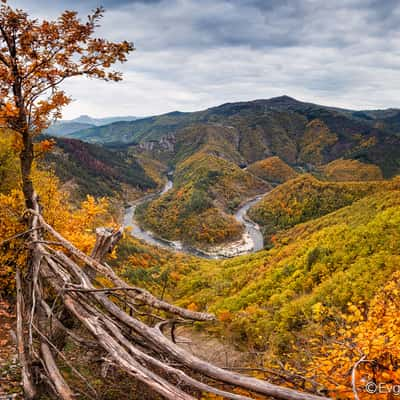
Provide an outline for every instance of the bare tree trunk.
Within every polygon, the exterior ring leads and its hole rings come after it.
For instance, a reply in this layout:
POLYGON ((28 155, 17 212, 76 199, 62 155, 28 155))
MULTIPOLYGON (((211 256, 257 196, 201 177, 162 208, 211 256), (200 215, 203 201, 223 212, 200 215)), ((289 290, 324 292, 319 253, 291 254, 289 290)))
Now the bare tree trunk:
MULTIPOLYGON (((110 229, 102 227, 96 229, 96 242, 92 251, 91 257, 97 261, 102 262, 106 255, 112 252, 119 240, 122 238, 123 230, 122 228, 117 230, 110 229)), ((91 267, 89 265, 85 265, 84 268, 85 273, 93 280, 96 279, 97 274, 95 270, 91 267)))
POLYGON ((26 207, 31 210, 34 206, 34 202, 33 198, 34 196, 34 191, 31 174, 32 174, 32 165, 34 157, 33 148, 32 138, 27 134, 23 134, 28 137, 23 137, 24 148, 21 152, 20 156, 20 160, 22 180, 22 188, 25 200, 26 207))
POLYGON ((105 257, 109 252, 110 254, 120 239, 122 238, 123 230, 122 228, 117 230, 110 229, 104 228, 96 228, 96 242, 91 254, 92 258, 100 262, 102 262, 105 257))

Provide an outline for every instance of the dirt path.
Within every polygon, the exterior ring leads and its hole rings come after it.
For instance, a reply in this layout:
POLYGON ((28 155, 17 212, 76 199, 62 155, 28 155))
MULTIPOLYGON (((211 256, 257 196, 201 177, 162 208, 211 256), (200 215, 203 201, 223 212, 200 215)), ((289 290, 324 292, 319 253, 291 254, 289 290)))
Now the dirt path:
POLYGON ((194 328, 188 327, 178 327, 175 334, 177 344, 198 357, 222 368, 233 368, 246 366, 249 360, 247 354, 239 351, 232 345, 224 343, 217 338, 208 334, 203 331, 199 331, 194 328))

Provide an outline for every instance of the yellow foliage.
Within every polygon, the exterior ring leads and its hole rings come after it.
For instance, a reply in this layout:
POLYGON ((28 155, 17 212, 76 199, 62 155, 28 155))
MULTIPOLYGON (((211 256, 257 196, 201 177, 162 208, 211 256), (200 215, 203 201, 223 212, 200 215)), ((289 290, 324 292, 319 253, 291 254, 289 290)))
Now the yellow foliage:
POLYGON ((247 171, 267 181, 277 183, 282 183, 294 178, 298 175, 296 171, 278 157, 274 156, 275 157, 270 157, 252 164, 247 168, 247 171))
POLYGON ((321 339, 320 355, 314 358, 309 369, 309 375, 316 379, 329 390, 331 396, 338 396, 339 393, 342 398, 354 398, 352 390, 352 371, 356 368, 355 383, 360 398, 365 399, 387 398, 390 388, 400 380, 400 320, 398 316, 400 308, 400 272, 395 272, 391 279, 370 303, 366 317, 364 307, 359 305, 348 304, 348 314, 342 315, 343 325, 339 331, 339 335, 332 340, 321 339), (376 388, 376 393, 367 393, 372 388, 376 388), (369 382, 374 382, 368 387, 369 382))
MULTIPOLYGON (((94 230, 98 226, 111 223, 107 214, 108 201, 104 199, 97 200, 88 196, 79 209, 72 209, 68 199, 68 194, 60 190, 59 180, 53 173, 39 170, 35 168, 32 178, 38 193, 43 215, 46 221, 50 224, 76 246, 85 252, 90 252, 95 242, 94 230)), ((4 164, 13 167, 2 170, 2 179, 0 186, 0 290, 7 292, 14 290, 14 274, 16 265, 24 266, 26 251, 22 237, 10 239, 26 230, 22 217, 25 210, 25 205, 23 196, 20 186, 17 166, 18 162, 15 153, 12 149, 12 136, 0 135, 0 159, 5 160, 4 164)))
POLYGON ((325 178, 331 181, 373 181, 382 180, 383 178, 382 172, 379 166, 373 164, 369 164, 363 163, 357 160, 350 160, 338 159, 320 167, 319 169, 321 173, 325 176, 325 178))
POLYGON ((8 192, 15 187, 15 183, 19 176, 19 162, 16 149, 16 146, 18 146, 18 135, 6 130, 0 130, 0 192, 3 193, 8 192))

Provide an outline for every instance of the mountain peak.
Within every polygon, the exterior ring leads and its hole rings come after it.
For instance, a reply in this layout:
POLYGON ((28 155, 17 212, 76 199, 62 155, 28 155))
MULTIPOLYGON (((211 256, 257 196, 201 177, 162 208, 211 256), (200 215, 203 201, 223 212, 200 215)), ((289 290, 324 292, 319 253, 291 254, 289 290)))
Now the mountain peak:
POLYGON ((270 98, 271 101, 294 101, 298 102, 299 101, 294 98, 287 95, 283 95, 279 96, 270 98))
POLYGON ((274 97, 267 100, 266 101, 271 104, 278 105, 290 105, 302 103, 300 101, 296 100, 296 99, 286 95, 281 95, 283 96, 274 97))

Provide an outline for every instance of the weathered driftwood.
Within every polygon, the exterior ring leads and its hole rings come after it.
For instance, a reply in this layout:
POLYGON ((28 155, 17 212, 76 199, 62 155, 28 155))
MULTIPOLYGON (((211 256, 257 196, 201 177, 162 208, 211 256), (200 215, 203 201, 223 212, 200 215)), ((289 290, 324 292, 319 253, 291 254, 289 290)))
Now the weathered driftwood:
POLYGON ((24 324, 23 326, 24 310, 23 297, 21 279, 21 274, 19 269, 17 266, 16 277, 17 305, 17 347, 22 376, 22 384, 25 398, 29 400, 35 398, 36 394, 36 390, 33 381, 32 373, 28 359, 27 351, 24 338, 24 324))
POLYGON ((96 242, 91 254, 92 258, 100 262, 102 262, 106 255, 112 252, 118 242, 122 238, 123 232, 123 228, 116 230, 111 229, 102 227, 96 229, 96 242))
POLYGON ((45 366, 46 371, 56 390, 59 396, 63 399, 68 400, 74 400, 74 395, 68 385, 65 381, 58 368, 51 351, 49 346, 46 342, 42 340, 41 343, 41 353, 43 362, 45 366))
MULTIPOLYGON (((215 318, 212 314, 195 312, 178 307, 158 299, 142 288, 130 286, 124 281, 102 260, 106 253, 115 246, 119 232, 98 231, 96 245, 91 256, 86 255, 65 239, 46 222, 37 210, 30 210, 34 223, 32 227, 38 233, 38 226, 65 248, 66 253, 51 247, 51 241, 43 241, 37 234, 32 239, 32 256, 39 265, 37 278, 33 283, 34 291, 30 318, 33 323, 37 317, 38 304, 50 324, 54 321, 59 329, 63 325, 54 317, 51 309, 42 297, 41 287, 44 283, 52 287, 63 304, 68 310, 93 338, 91 343, 95 343, 107 353, 107 362, 115 365, 165 398, 172 400, 193 400, 200 392, 208 392, 233 400, 250 400, 251 392, 287 400, 324 400, 324 397, 287 388, 217 367, 195 356, 166 337, 163 332, 169 325, 172 331, 176 324, 185 321, 211 321, 215 318), (93 283, 93 276, 87 273, 86 267, 107 278, 115 286, 111 288, 95 287, 93 283), (161 311, 163 316, 156 316, 161 322, 154 326, 149 326, 140 319, 140 315, 153 313, 146 311, 150 308, 161 311), (127 312, 112 300, 119 293, 123 293, 131 312, 127 312), (249 391, 249 396, 234 394, 233 389, 238 387, 249 391), (145 306, 145 310, 137 311, 139 306, 145 306)), ((45 372, 57 396, 64 400, 69 400, 73 397, 72 391, 58 370, 52 350, 61 351, 50 342, 50 338, 39 337, 42 362, 46 367, 45 372)), ((85 340, 78 340, 81 345, 85 345, 85 340)), ((28 383, 25 392, 29 393, 28 383)), ((75 334, 69 332, 74 340, 75 334)))

